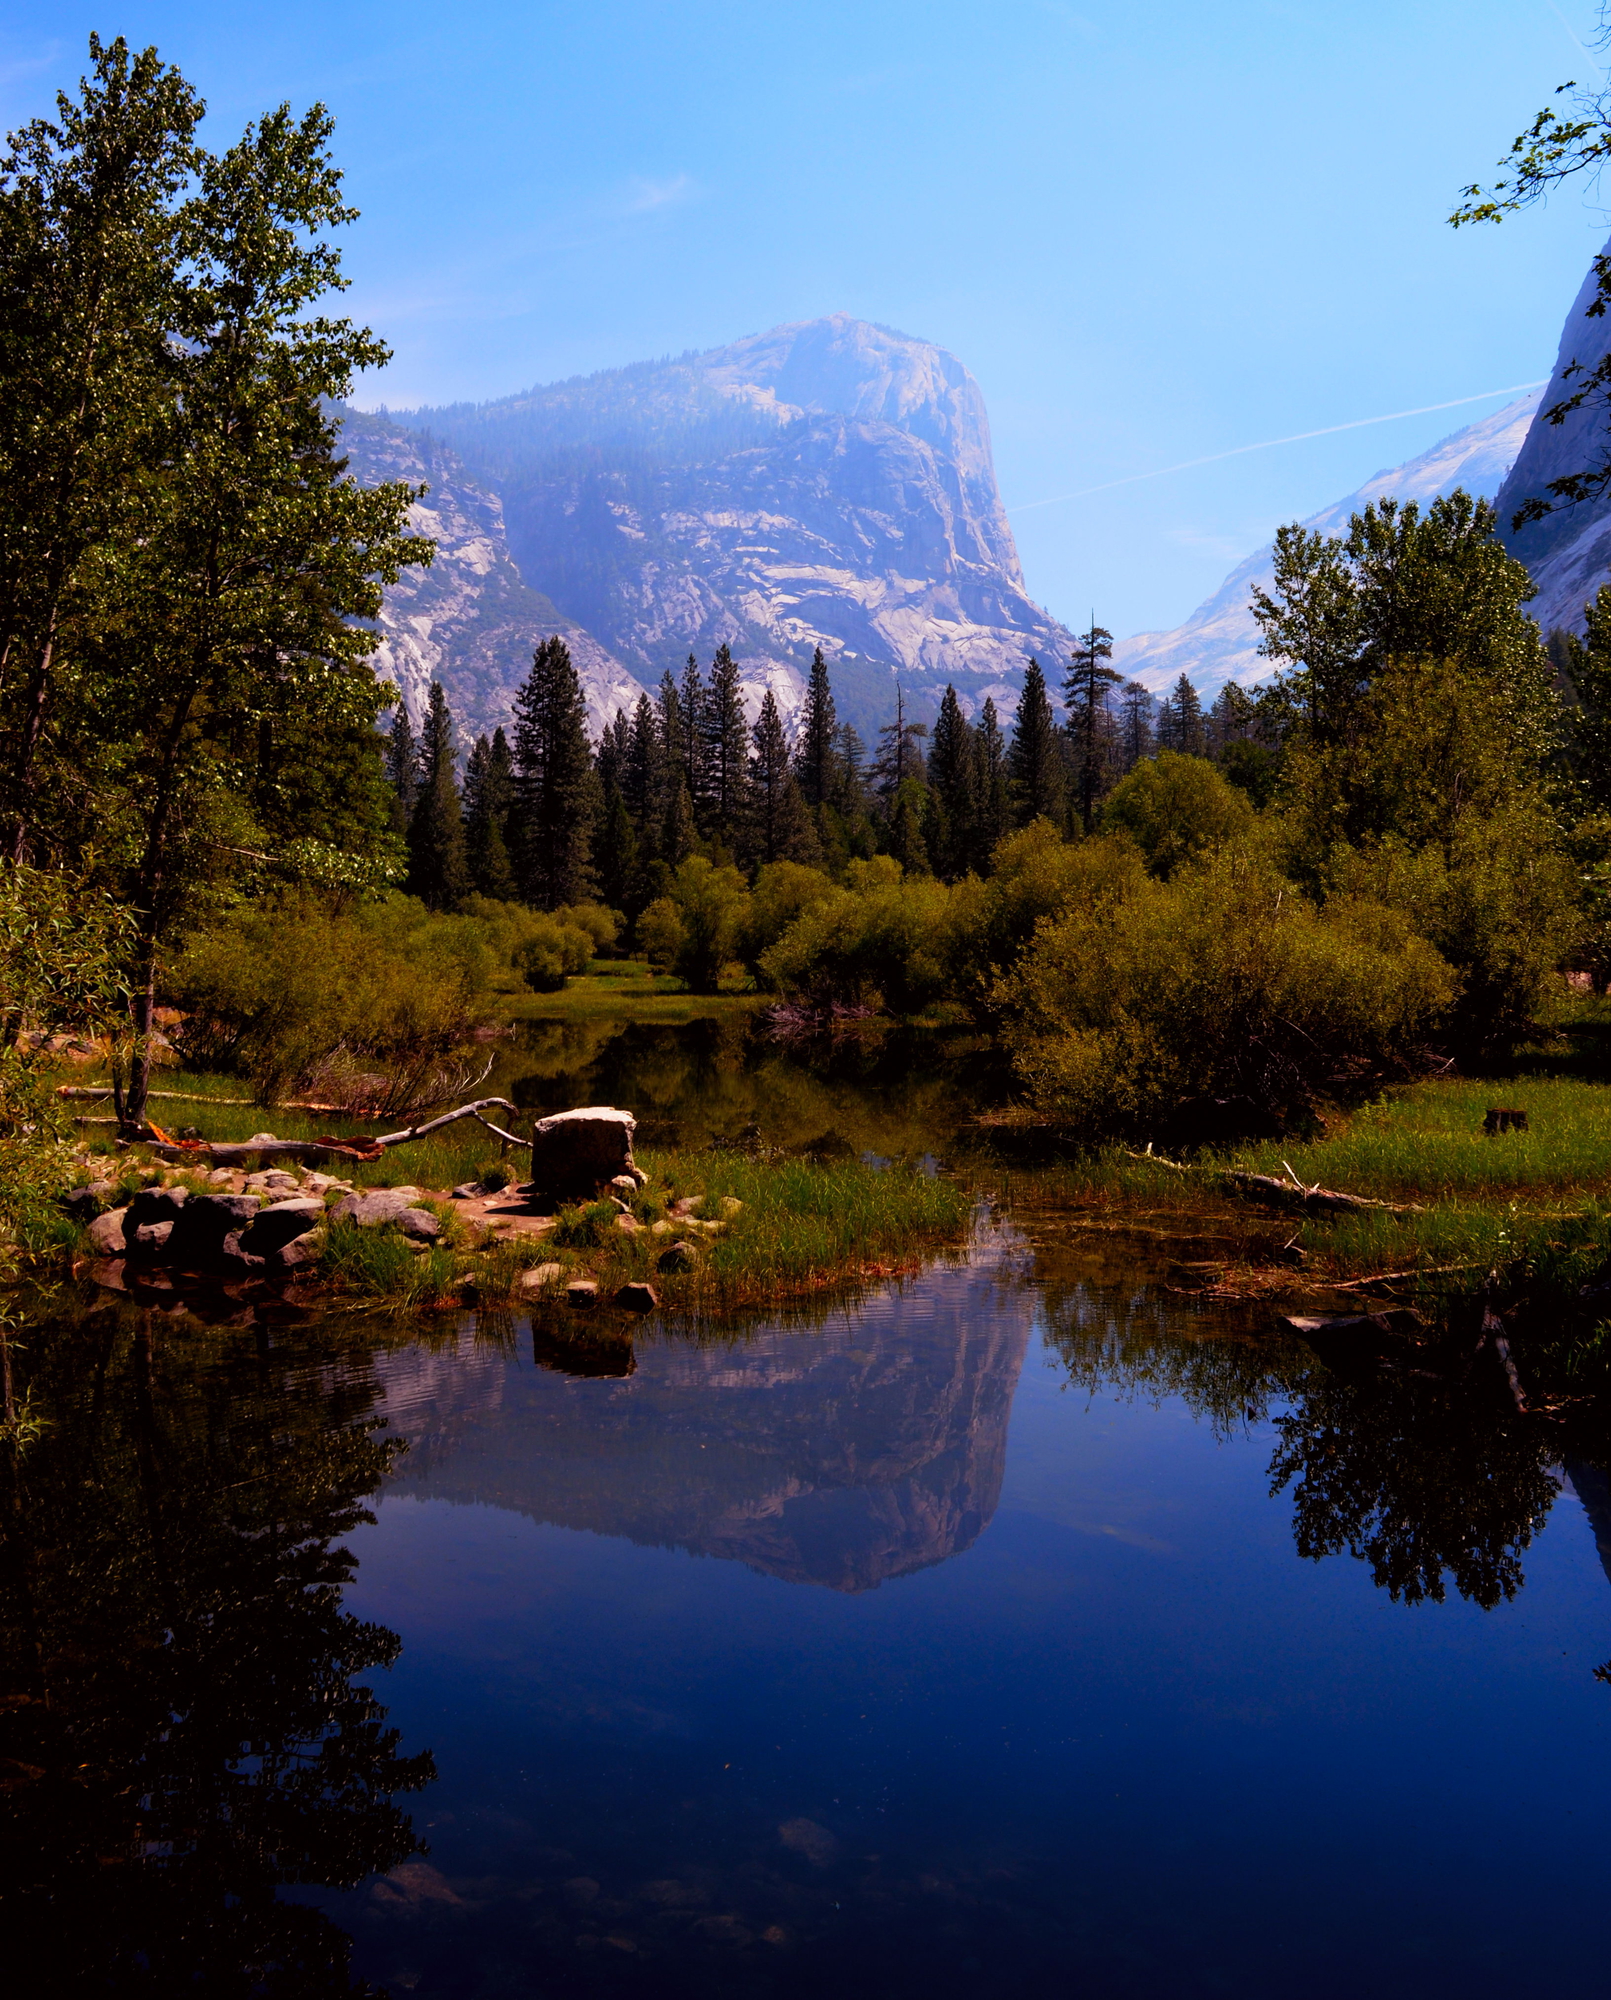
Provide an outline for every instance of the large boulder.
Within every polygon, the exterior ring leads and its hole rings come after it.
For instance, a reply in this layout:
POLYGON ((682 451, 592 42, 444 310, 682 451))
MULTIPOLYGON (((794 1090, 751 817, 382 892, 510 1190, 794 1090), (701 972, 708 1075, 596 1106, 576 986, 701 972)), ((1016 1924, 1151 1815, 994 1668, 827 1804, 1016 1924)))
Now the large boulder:
POLYGON ((259 1211, 239 1237, 239 1250, 249 1257, 271 1257, 315 1228, 324 1218, 324 1204, 316 1198, 302 1198, 280 1202, 259 1211))
POLYGON ((532 1190, 537 1196, 558 1201, 590 1198, 619 1176, 629 1176, 636 1186, 643 1184, 631 1151, 637 1121, 631 1113, 610 1107, 587 1107, 566 1111, 537 1121, 533 1131, 531 1177, 532 1190))
POLYGON ((332 1222, 351 1221, 364 1228, 380 1227, 396 1221, 404 1212, 413 1208, 419 1199, 419 1189, 411 1187, 355 1191, 343 1197, 330 1212, 332 1222))
POLYGON ((256 1215, 260 1204, 256 1195, 215 1194, 207 1195, 192 1194, 182 1207, 166 1246, 168 1261, 188 1269, 206 1269, 225 1260, 225 1238, 246 1229, 256 1215))

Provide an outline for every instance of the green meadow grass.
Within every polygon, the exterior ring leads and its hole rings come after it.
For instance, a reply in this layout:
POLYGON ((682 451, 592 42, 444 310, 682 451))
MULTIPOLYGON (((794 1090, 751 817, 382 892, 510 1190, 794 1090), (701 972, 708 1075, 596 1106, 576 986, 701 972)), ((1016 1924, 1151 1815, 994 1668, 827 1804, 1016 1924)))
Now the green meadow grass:
POLYGON ((731 985, 715 995, 693 994, 671 975, 654 973, 644 961, 594 959, 586 974, 573 976, 562 991, 549 994, 524 993, 510 999, 506 1013, 513 1020, 618 1020, 661 1025, 676 1025, 714 1016, 747 1012, 767 1003, 769 996, 731 985))

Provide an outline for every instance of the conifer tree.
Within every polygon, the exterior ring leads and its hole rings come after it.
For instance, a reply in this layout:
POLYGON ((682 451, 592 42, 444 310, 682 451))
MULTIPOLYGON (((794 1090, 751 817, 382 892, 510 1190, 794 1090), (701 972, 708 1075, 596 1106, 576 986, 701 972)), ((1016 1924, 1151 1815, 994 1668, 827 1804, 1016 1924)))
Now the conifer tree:
POLYGON ((391 820, 393 831, 405 839, 418 798, 420 770, 418 746, 410 723, 406 702, 399 698, 388 735, 385 756, 386 775, 392 791, 391 820))
POLYGON ((646 865, 658 857, 662 825, 660 809, 663 795, 663 764, 659 718, 647 695, 641 694, 634 710, 625 756, 621 792, 632 817, 640 861, 646 865))
POLYGON ((1158 747, 1183 755, 1202 756, 1206 750, 1201 703, 1189 678, 1183 672, 1168 696, 1160 703, 1156 731, 1158 747))
POLYGON ((624 709, 618 709, 606 727, 600 740, 596 762, 601 793, 607 796, 611 790, 623 793, 626 781, 626 770, 632 731, 631 719, 624 709))
POLYGON ((586 728, 586 707, 571 655, 557 634, 538 644, 529 676, 516 697, 513 758, 516 774, 516 865, 524 893, 537 907, 547 910, 586 899, 592 891, 591 844, 599 806, 596 775, 586 728))
POLYGON ((1089 629, 1076 644, 1064 686, 1068 707, 1067 726, 1072 748, 1078 813, 1081 829, 1087 836, 1093 829, 1096 803, 1107 780, 1107 714, 1110 691, 1122 683, 1122 676, 1111 666, 1112 634, 1104 628, 1095 627, 1094 618, 1089 629))
POLYGON ((489 743, 484 735, 477 740, 466 768, 464 807, 467 857, 472 885, 478 893, 500 901, 513 901, 518 893, 508 842, 509 817, 514 801, 514 777, 507 739, 500 726, 489 743))
POLYGON ((421 736, 419 792, 408 831, 409 890, 435 911, 456 908, 471 888, 460 797, 456 781, 452 718, 442 687, 433 681, 421 736))
POLYGON ((702 833, 708 817, 708 779, 706 771, 705 720, 708 693, 695 654, 689 653, 679 689, 679 698, 684 735, 683 763, 694 823, 702 833))
POLYGON ((630 811, 619 788, 612 784, 606 791, 595 848, 594 861, 600 894, 607 905, 636 917, 647 904, 644 873, 640 865, 638 845, 630 811))
POLYGON ((872 766, 873 785, 879 796, 887 802, 892 799, 902 784, 910 778, 922 779, 925 771, 923 744, 928 732, 924 724, 906 722, 904 707, 904 689, 896 682, 896 713, 894 719, 879 730, 878 751, 872 766))
POLYGON ((972 730, 963 714, 953 687, 948 685, 934 730, 928 754, 929 810, 925 833, 929 861, 942 880, 955 881, 968 871, 974 850, 978 771, 972 730))
POLYGON ((1010 822, 1009 781, 1007 771, 1007 748, 993 699, 987 697, 973 734, 976 810, 971 865, 982 875, 989 873, 994 846, 1008 833, 1010 822))
POLYGON ((829 674, 820 646, 814 652, 795 750, 795 768, 805 802, 815 812, 831 803, 835 774, 834 767, 837 718, 829 674))
POLYGON ((780 860, 812 861, 820 852, 791 762, 787 740, 773 690, 767 687, 752 735, 754 750, 750 768, 750 850, 758 865, 780 860))
POLYGON ((1023 827, 1041 816, 1061 825, 1066 792, 1062 747, 1039 661, 1032 656, 1027 664, 1022 692, 1015 713, 1013 733, 1006 760, 1011 804, 1015 824, 1023 827))
POLYGON ((748 822, 749 743, 737 665, 724 642, 715 654, 703 712, 704 768, 707 801, 704 828, 708 838, 723 848, 731 848, 739 841, 748 822))
POLYGON ((1255 700, 1234 680, 1226 681, 1205 720, 1206 753, 1217 759, 1233 744, 1248 741, 1253 734, 1257 712, 1255 700))
POLYGON ((1125 687, 1120 706, 1119 752, 1122 769, 1127 772, 1139 762, 1152 756, 1156 747, 1153 729, 1154 698, 1140 681, 1131 681, 1125 687))

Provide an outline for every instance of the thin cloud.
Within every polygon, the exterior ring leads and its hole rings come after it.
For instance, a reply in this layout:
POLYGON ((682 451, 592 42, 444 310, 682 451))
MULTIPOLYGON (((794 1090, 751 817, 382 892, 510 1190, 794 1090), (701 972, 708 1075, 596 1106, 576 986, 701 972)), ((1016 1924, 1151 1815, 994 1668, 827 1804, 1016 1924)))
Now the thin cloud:
POLYGON ((1261 441, 1147 472, 1131 475, 1064 495, 1028 503, 1018 503, 1006 511, 1016 513, 1059 504, 1139 482, 1203 466, 1248 453, 1352 430, 1522 393, 1545 386, 1546 379, 1428 405, 1316 429, 1271 440, 1261 441))
POLYGON ((622 205, 622 212, 629 214, 649 213, 688 200, 695 191, 695 182, 689 174, 681 173, 661 182, 637 178, 630 184, 628 193, 622 205))

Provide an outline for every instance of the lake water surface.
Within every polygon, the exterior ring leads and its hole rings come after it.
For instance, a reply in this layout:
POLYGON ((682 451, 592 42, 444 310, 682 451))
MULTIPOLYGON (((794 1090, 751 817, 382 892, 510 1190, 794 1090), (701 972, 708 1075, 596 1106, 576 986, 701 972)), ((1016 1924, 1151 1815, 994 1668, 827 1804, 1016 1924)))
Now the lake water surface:
POLYGON ((704 1334, 651 1324, 611 1374, 520 1316, 384 1332, 339 1319, 200 1332, 116 1305, 64 1321, 34 1371, 51 1418, 8 1492, 6 1866, 16 1929, 63 1968, 62 1992, 209 1992, 339 1993, 351 1974, 399 1994, 577 1996, 1512 1996, 1602 1989, 1611 1939, 1611 1683, 1611 1484, 1518 1418, 1495 1383, 1330 1375, 1306 1350, 1168 1290, 1165 1254, 1023 1206, 983 1216, 971 1251, 847 1306, 704 1334))

